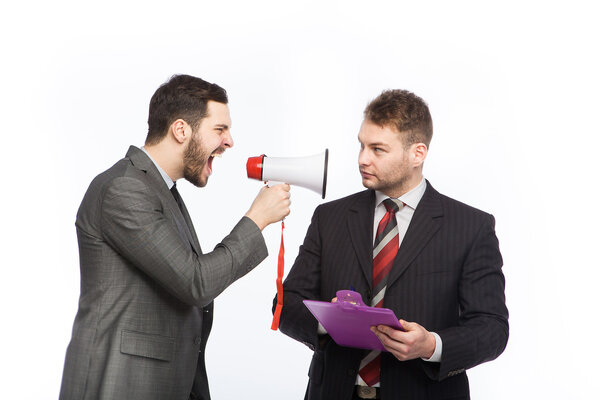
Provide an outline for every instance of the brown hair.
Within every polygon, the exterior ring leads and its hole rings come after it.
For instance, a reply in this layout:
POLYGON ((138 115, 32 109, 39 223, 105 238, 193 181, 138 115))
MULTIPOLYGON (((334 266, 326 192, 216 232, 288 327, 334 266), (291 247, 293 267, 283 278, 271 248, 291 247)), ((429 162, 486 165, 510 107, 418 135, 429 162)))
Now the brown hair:
POLYGON ((145 145, 157 144, 166 136, 169 126, 178 119, 184 119, 195 131, 206 114, 208 100, 228 104, 228 99, 226 91, 217 85, 189 75, 174 75, 165 83, 158 88, 152 97, 149 105, 148 132, 145 145))
POLYGON ((369 103, 364 112, 365 119, 383 127, 392 127, 402 134, 405 147, 408 147, 415 143, 424 143, 428 148, 432 137, 433 131, 432 119, 427 104, 419 97, 413 93, 406 90, 396 90, 384 90, 380 95, 369 103))

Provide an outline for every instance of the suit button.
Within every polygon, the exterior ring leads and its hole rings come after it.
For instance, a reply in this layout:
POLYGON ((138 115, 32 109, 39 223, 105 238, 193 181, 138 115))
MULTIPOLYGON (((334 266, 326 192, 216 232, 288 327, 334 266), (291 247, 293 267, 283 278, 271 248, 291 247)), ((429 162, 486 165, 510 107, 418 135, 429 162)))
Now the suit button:
POLYGON ((201 343, 201 338, 202 337, 198 336, 194 338, 194 344, 196 345, 200 345, 201 343))
POLYGON ((347 369, 347 371, 346 371, 348 376, 355 376, 357 375, 357 371, 354 369, 347 369))

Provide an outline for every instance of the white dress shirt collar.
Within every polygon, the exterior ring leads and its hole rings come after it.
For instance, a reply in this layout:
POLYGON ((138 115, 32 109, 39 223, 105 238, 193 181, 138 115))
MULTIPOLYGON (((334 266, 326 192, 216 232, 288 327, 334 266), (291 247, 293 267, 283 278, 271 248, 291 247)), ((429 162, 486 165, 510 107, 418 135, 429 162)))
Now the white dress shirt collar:
MULTIPOLYGON (((398 200, 402 201, 405 205, 415 210, 417 206, 424 194, 426 189, 426 182, 424 177, 419 184, 414 188, 408 192, 398 198, 398 200)), ((376 190, 376 207, 380 205, 383 201, 390 197, 376 190)))
POLYGON ((174 182, 168 175, 159 165, 150 155, 147 151, 143 145, 141 149, 151 160, 154 164, 158 170, 160 174, 164 180, 168 188, 171 189, 174 184, 174 182))

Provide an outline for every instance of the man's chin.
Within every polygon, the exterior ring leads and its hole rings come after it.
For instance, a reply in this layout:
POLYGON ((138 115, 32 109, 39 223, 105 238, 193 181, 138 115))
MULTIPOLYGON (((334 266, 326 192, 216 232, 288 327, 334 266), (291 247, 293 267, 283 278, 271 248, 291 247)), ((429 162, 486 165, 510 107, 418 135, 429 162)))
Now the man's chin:
POLYGON ((368 189, 370 189, 377 190, 377 186, 376 183, 370 180, 363 178, 362 181, 363 186, 368 189))
POLYGON ((203 181, 205 182, 191 182, 195 187, 202 188, 206 186, 207 185, 207 181, 203 181))
POLYGON ((185 178, 188 182, 197 187, 204 187, 206 186, 208 181, 208 177, 204 178, 200 176, 196 177, 197 176, 187 176, 187 175, 183 177, 185 178))
POLYGON ((195 186, 201 188, 205 187, 207 185, 208 181, 208 179, 204 179, 206 180, 199 180, 195 182, 190 182, 195 186))

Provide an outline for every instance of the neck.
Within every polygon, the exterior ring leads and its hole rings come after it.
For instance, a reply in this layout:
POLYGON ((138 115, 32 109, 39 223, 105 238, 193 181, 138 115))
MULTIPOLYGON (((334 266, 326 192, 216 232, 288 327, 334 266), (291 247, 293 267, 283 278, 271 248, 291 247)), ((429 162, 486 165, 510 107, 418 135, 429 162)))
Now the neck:
POLYGON ((398 198, 416 188, 421 182, 423 178, 422 171, 418 172, 406 180, 397 188, 391 188, 383 192, 383 193, 391 198, 398 198))
POLYGON ((167 174, 174 182, 183 177, 183 156, 173 156, 179 154, 180 149, 170 145, 166 140, 164 140, 159 143, 154 145, 145 145, 144 147, 153 159, 167 174))

